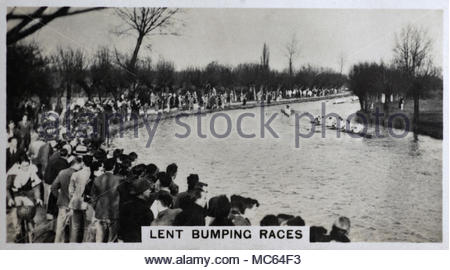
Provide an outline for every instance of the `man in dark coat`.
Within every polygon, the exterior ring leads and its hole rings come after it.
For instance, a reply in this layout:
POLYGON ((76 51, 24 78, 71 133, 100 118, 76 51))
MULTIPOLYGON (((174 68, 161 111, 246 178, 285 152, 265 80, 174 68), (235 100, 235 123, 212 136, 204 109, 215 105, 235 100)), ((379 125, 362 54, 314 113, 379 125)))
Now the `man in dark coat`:
POLYGON ((57 151, 49 158, 46 169, 44 173, 44 201, 47 206, 47 219, 52 219, 58 215, 57 198, 50 192, 50 188, 60 171, 69 167, 67 160, 68 150, 63 148, 57 151))
POLYGON ((26 152, 30 143, 31 137, 30 138, 32 128, 31 123, 28 119, 28 115, 24 114, 22 119, 23 120, 18 123, 18 132, 20 139, 20 143, 19 148, 24 151, 26 152))
POLYGON ((53 153, 53 148, 50 142, 46 142, 43 146, 40 147, 36 160, 36 164, 40 170, 41 173, 44 174, 47 168, 49 160, 53 153))
POLYGON ((169 164, 166 169, 166 173, 170 178, 170 183, 169 185, 170 193, 172 196, 176 196, 178 194, 179 190, 179 189, 178 185, 174 182, 177 175, 178 166, 174 163, 170 164, 169 164))
POLYGON ((229 217, 230 212, 231 208, 231 204, 229 200, 226 196, 227 195, 219 195, 221 196, 217 196, 210 199, 208 205, 208 216, 209 216, 215 219, 208 225, 211 226, 234 226, 234 225, 232 221, 229 217))
POLYGON ((56 152, 51 155, 48 161, 46 169, 44 173, 44 182, 47 184, 51 185, 54 181, 61 170, 68 168, 69 165, 67 161, 68 152, 67 149, 63 148, 56 152))
POLYGON ((187 191, 179 193, 175 198, 173 208, 180 208, 180 202, 181 198, 188 196, 194 192, 197 187, 202 188, 208 186, 206 183, 200 182, 199 177, 197 174, 190 174, 187 178, 187 187, 188 185, 187 191))
POLYGON ((8 143, 9 145, 6 151, 6 167, 7 171, 18 161, 20 156, 23 152, 18 149, 18 141, 16 137, 12 137, 8 139, 8 143))
POLYGON ((205 208, 206 200, 205 191, 201 188, 196 188, 194 192, 192 192, 189 196, 185 196, 180 199, 180 207, 183 211, 175 217, 174 226, 205 226, 205 217, 207 216, 207 212, 205 208))
POLYGON ((151 194, 151 186, 150 182, 143 178, 134 180, 131 184, 131 190, 133 194, 126 202, 124 202, 120 210, 119 217, 120 223, 119 238, 125 242, 141 242, 141 226, 150 226, 154 218, 153 214, 150 208, 148 200, 151 194))

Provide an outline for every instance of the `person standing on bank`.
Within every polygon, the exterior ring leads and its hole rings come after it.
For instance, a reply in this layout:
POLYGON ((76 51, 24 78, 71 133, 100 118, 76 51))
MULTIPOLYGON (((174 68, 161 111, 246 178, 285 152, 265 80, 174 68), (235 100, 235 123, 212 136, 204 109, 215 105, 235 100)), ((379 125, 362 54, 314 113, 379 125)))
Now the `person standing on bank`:
POLYGON ((104 167, 105 173, 95 179, 92 188, 92 199, 95 212, 95 218, 97 219, 96 228, 96 242, 117 242, 118 238, 119 220, 119 207, 120 197, 118 188, 124 178, 113 174, 115 163, 115 159, 111 158, 104 161, 104 167))
POLYGON ((152 224, 150 225, 155 226, 173 226, 176 216, 182 212, 182 209, 178 208, 173 209, 173 199, 171 195, 164 192, 158 192, 155 200, 152 206, 152 208, 156 210, 156 217, 152 224))
POLYGON ((67 148, 63 148, 58 151, 54 152, 49 159, 46 169, 44 173, 44 202, 47 207, 47 220, 53 220, 56 215, 57 217, 58 209, 56 203, 57 199, 54 197, 50 191, 50 188, 60 171, 69 167, 67 160, 68 152, 67 148))
POLYGON ((19 134, 14 121, 9 119, 7 129, 7 133, 8 139, 14 137, 18 138, 19 136, 19 134))
POLYGON ((221 196, 216 196, 210 199, 208 205, 208 216, 214 219, 210 222, 209 226, 234 226, 234 224, 230 218, 229 216, 231 208, 231 204, 229 199, 224 195, 219 195, 221 196))
POLYGON ((179 193, 175 198, 173 208, 180 208, 180 202, 181 198, 188 196, 196 190, 196 188, 204 188, 202 187, 208 186, 208 184, 201 182, 200 182, 198 174, 190 174, 187 178, 187 190, 184 192, 179 193))
POLYGON ((21 155, 21 153, 18 148, 18 141, 16 137, 12 137, 8 139, 8 147, 6 151, 6 169, 8 172, 10 168, 17 162, 18 162, 19 158, 21 155))
POLYGON ((84 201, 83 195, 86 186, 90 179, 91 173, 92 157, 88 155, 84 155, 82 158, 81 170, 73 173, 70 179, 69 190, 69 194, 70 198, 69 207, 72 211, 71 226, 70 238, 70 242, 75 242, 80 243, 83 241, 83 237, 85 225, 86 218, 87 202, 84 201))
POLYGON ((122 206, 120 212, 120 222, 119 239, 125 242, 141 242, 141 226, 150 226, 154 218, 152 211, 150 210, 149 201, 151 194, 151 183, 144 178, 140 178, 133 181, 131 184, 130 190, 132 194, 126 202, 122 206))
POLYGON ((68 225, 72 215, 72 211, 69 207, 70 196, 69 193, 69 186, 71 178, 73 174, 81 169, 82 163, 82 159, 77 157, 70 162, 70 167, 61 171, 56 178, 51 187, 51 191, 54 196, 57 197, 58 214, 56 223, 55 238, 55 243, 62 243, 68 241, 68 235, 66 235, 65 230, 66 226, 68 225))
POLYGON ((178 186, 174 181, 176 179, 178 167, 175 163, 171 163, 173 164, 169 164, 166 169, 166 173, 170 179, 169 190, 170 188, 170 193, 172 196, 176 196, 177 195, 179 191, 179 187, 178 186))
POLYGON ((24 151, 28 151, 28 147, 30 143, 31 139, 30 137, 31 135, 31 130, 32 128, 31 123, 28 119, 28 115, 24 114, 21 121, 18 124, 18 132, 20 139, 20 144, 19 148, 24 151))
MULTIPOLYGON (((22 154, 17 161, 6 174, 6 178, 7 184, 6 183, 7 192, 6 197, 7 201, 7 205, 11 210, 7 212, 7 221, 11 223, 16 235, 16 241, 21 241, 20 235, 21 231, 21 219, 18 214, 18 210, 22 207, 28 208, 32 208, 36 211, 35 206, 42 206, 42 202, 40 198, 40 186, 41 180, 37 174, 37 168, 29 159, 26 154, 22 154)), ((30 218, 34 218, 34 215, 30 218)))
POLYGON ((197 187, 192 193, 187 196, 180 198, 180 207, 183 211, 175 217, 174 226, 205 226, 205 219, 207 215, 207 212, 205 208, 206 204, 206 192, 203 188, 197 187))

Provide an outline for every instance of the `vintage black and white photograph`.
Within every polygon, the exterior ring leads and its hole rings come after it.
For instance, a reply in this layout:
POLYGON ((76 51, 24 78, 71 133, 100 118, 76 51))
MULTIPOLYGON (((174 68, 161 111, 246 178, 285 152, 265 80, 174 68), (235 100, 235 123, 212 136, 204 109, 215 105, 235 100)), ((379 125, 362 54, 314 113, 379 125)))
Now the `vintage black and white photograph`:
MULTIPOLYGON (((310 248, 330 242, 338 248, 355 243, 445 243, 444 172, 444 41, 443 9, 197 8, 153 6, 128 7, 10 6, 6 10, 6 83, 4 153, 4 184, 0 197, 5 203, 6 218, 2 232, 7 244, 17 246, 46 243, 87 245, 91 243, 151 243, 153 237, 170 238, 175 227, 201 228, 199 238, 246 239, 247 228, 269 228, 257 236, 263 239, 304 239, 310 248), (142 228, 168 228, 163 235, 144 235, 142 228)), ((150 244, 144 248, 159 249, 150 244)))

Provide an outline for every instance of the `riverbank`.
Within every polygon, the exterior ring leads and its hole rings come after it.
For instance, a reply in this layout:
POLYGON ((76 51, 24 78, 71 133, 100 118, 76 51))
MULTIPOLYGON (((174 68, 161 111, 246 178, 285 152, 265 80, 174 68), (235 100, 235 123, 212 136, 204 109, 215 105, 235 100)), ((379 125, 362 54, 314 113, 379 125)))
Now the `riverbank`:
MULTIPOLYGON (((258 103, 254 101, 247 102, 245 106, 241 103, 233 103, 229 105, 224 108, 216 109, 205 109, 201 110, 201 114, 206 114, 210 113, 227 111, 245 109, 251 109, 257 107, 266 106, 264 107, 283 105, 295 103, 301 103, 319 101, 324 100, 328 100, 352 96, 352 92, 345 92, 337 94, 324 96, 295 98, 279 100, 280 101, 273 101, 269 103, 258 103)), ((183 111, 177 111, 163 112, 159 117, 159 121, 174 118, 179 115, 188 116, 195 115, 199 113, 197 110, 183 111)), ((129 129, 136 127, 136 120, 130 120, 128 121, 124 121, 122 129, 119 124, 111 125, 109 135, 114 136, 122 130, 123 132, 129 129)), ((147 117, 147 123, 153 122, 158 118, 157 114, 152 114, 147 117)), ((144 124, 144 117, 140 117, 137 121, 137 125, 141 128, 144 124)))
MULTIPOLYGON (((422 135, 426 135, 436 139, 443 139, 443 106, 442 99, 437 96, 428 99, 420 100, 419 106, 420 110, 419 119, 418 134, 422 135)), ((413 113, 414 109, 413 104, 413 100, 405 100, 404 109, 400 110, 397 103, 390 103, 386 105, 384 104, 378 103, 374 105, 374 109, 370 112, 357 111, 357 114, 364 115, 370 124, 375 124, 376 118, 374 114, 377 108, 380 114, 387 114, 379 118, 380 124, 386 127, 388 126, 388 119, 394 115, 403 115, 403 117, 393 117, 392 126, 393 128, 405 130, 407 127, 412 133, 413 125, 413 113), (407 125, 404 119, 408 120, 407 125)))

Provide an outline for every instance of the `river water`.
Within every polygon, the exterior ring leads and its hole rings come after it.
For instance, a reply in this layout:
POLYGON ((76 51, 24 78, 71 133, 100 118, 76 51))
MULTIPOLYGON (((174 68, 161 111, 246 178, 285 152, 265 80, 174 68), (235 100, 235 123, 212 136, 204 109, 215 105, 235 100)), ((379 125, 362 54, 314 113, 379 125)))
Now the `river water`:
MULTIPOLYGON (((123 138, 114 138, 113 147, 124 148, 126 153, 133 151, 138 153, 140 162, 154 163, 163 170, 169 163, 176 162, 179 167, 177 179, 181 191, 186 189, 186 178, 189 173, 197 173, 203 182, 208 182, 208 196, 239 194, 257 199, 261 203, 256 220, 260 220, 265 215, 282 213, 300 215, 308 225, 318 225, 330 229, 333 222, 340 214, 349 217, 352 225, 349 238, 354 242, 442 242, 442 141, 421 135, 415 142, 411 133, 400 139, 389 136, 382 138, 352 138, 346 133, 337 138, 336 131, 328 130, 324 139, 320 133, 316 133, 310 138, 300 138, 299 147, 295 148, 295 126, 292 120, 280 114, 281 106, 265 107, 263 114, 266 120, 273 114, 278 113, 271 126, 280 138, 274 138, 266 129, 264 138, 261 138, 261 108, 227 111, 231 119, 231 134, 224 139, 213 138, 210 131, 210 121, 213 114, 208 114, 201 118, 201 127, 207 138, 197 136, 197 117, 190 116, 181 120, 191 126, 191 135, 183 139, 177 138, 175 134, 183 134, 187 131, 171 118, 160 122, 150 148, 145 148, 148 138, 146 128, 139 128, 139 138, 132 138, 133 132, 127 132, 123 138), (243 113, 255 113, 255 118, 243 118, 243 133, 255 133, 256 138, 246 139, 238 135, 236 125, 237 117, 243 113)), ((327 112, 335 112, 345 118, 359 109, 359 104, 347 98, 345 103, 334 105, 332 100, 325 101, 327 112)), ((315 115, 320 113, 322 101, 291 104, 293 109, 315 115)), ((227 123, 224 118, 218 117, 215 122, 216 133, 225 134, 227 123)), ((302 118, 300 131, 306 133, 310 127, 309 120, 302 118)), ((381 129, 382 134, 388 134, 385 129, 381 129)), ((397 135, 403 131, 396 130, 397 135)))

